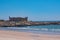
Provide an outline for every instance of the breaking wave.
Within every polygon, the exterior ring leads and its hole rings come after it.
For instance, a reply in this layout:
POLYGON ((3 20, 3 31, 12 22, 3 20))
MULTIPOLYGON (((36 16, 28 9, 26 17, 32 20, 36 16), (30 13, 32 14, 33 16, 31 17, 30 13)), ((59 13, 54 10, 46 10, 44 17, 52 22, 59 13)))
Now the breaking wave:
POLYGON ((26 31, 30 32, 32 31, 33 32, 57 32, 58 33, 59 32, 60 34, 60 25, 48 25, 44 26, 33 26, 21 27, 0 27, 0 30, 7 30, 20 31, 25 31, 28 32, 26 31))
POLYGON ((6 29, 15 30, 30 30, 34 31, 32 30, 39 31, 49 31, 56 32, 60 32, 60 29, 54 29, 42 28, 36 28, 24 27, 9 27, 6 29))

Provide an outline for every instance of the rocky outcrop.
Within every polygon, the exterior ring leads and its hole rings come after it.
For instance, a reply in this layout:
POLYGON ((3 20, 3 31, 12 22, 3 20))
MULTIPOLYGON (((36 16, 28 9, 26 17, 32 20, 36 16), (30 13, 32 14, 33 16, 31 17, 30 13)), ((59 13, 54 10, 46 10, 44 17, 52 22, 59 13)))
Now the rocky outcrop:
POLYGON ((44 25, 60 25, 60 22, 29 22, 31 21, 24 22, 18 21, 20 22, 10 21, 0 21, 0 27, 11 27, 20 26, 18 27, 23 26, 33 26, 44 25))

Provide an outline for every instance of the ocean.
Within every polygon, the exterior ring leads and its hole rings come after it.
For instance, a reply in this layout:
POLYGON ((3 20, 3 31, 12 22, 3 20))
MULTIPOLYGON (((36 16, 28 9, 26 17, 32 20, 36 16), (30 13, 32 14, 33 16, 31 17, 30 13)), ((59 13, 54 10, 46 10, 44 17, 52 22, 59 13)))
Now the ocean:
POLYGON ((19 27, 0 27, 0 30, 7 30, 14 31, 25 32, 29 32, 36 33, 41 34, 39 33, 48 34, 60 34, 60 25, 41 25, 39 26, 31 26, 19 27))

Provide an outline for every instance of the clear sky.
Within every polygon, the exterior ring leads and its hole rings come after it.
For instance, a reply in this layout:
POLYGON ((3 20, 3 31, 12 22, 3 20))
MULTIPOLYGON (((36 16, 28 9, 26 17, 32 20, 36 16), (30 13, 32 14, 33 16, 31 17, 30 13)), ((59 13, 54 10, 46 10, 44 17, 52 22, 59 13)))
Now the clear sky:
POLYGON ((60 0, 0 0, 0 19, 8 19, 9 16, 14 17, 26 17, 26 16, 30 19, 28 20, 39 21, 55 21, 59 20, 60 22, 60 0))

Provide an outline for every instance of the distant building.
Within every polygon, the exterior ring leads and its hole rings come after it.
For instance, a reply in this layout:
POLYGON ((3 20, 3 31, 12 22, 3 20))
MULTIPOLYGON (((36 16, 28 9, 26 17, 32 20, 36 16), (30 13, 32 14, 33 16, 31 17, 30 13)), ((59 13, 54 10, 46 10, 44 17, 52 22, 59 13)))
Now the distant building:
POLYGON ((21 17, 9 17, 9 21, 28 21, 28 17, 23 18, 21 17))
POLYGON ((5 20, 0 20, 1 22, 5 20))

